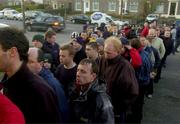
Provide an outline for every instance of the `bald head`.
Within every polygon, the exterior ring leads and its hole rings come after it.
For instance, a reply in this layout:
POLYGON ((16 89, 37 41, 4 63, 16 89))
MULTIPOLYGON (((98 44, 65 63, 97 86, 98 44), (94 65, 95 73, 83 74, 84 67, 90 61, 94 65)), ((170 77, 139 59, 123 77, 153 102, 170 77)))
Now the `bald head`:
POLYGON ((30 58, 37 61, 38 57, 38 51, 39 49, 34 47, 33 48, 29 48, 28 53, 28 58, 30 58))
POLYGON ((156 36, 156 30, 154 29, 149 29, 148 36, 156 36))
POLYGON ((42 68, 42 63, 41 63, 43 60, 43 52, 38 48, 32 47, 34 48, 29 48, 28 55, 28 64, 27 64, 29 68, 33 73, 38 74, 42 68))

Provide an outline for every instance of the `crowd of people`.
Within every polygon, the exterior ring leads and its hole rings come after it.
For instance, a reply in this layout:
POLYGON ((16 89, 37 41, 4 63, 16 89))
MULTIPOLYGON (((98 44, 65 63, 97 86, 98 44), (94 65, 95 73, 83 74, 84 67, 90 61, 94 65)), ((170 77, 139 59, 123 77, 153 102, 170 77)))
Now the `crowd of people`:
POLYGON ((135 123, 140 124, 143 117, 143 107, 145 97, 152 98, 153 92, 153 83, 158 83, 161 78, 161 71, 166 65, 166 60, 169 55, 178 52, 178 47, 180 43, 180 27, 175 27, 175 25, 166 26, 162 27, 158 26, 157 21, 155 20, 149 23, 145 22, 142 29, 136 30, 126 24, 120 29, 117 25, 106 25, 102 23, 100 27, 94 27, 85 25, 82 32, 73 32, 70 39, 64 44, 57 44, 56 32, 49 30, 44 35, 36 34, 32 39, 32 47, 29 46, 29 42, 24 34, 20 30, 10 27, 0 29, 0 71, 5 73, 0 85, 1 92, 0 95, 0 123, 111 123, 135 123))

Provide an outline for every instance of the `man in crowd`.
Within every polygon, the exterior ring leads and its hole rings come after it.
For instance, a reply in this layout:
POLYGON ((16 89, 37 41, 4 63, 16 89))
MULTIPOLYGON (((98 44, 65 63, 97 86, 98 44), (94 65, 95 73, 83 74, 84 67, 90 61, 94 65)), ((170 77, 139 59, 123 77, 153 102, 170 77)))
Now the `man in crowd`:
POLYGON ((18 106, 23 113, 25 118, 26 123, 56 123, 60 121, 59 114, 57 104, 57 99, 53 91, 46 83, 43 79, 38 76, 33 74, 28 68, 26 64, 28 57, 29 42, 28 41, 24 34, 20 31, 14 28, 8 27, 10 28, 4 28, 0 29, 0 58, 4 58, 0 60, 0 70, 1 72, 5 72, 5 75, 2 81, 2 85, 4 86, 3 93, 14 103, 18 106))
POLYGON ((82 59, 78 66, 76 77, 76 83, 80 86, 80 90, 73 90, 73 91, 70 98, 70 102, 72 106, 74 114, 73 115, 74 119, 73 117, 74 122, 79 123, 92 123, 113 124, 114 122, 114 117, 113 108, 109 98, 107 94, 106 93, 105 86, 104 82, 99 80, 97 76, 98 72, 98 68, 95 61, 88 59, 82 59))
POLYGON ((47 31, 45 34, 45 43, 44 41, 42 49, 44 53, 50 53, 52 56, 52 60, 51 71, 54 73, 56 69, 56 68, 59 64, 59 46, 56 42, 56 33, 53 31, 47 31))
POLYGON ((64 90, 60 82, 56 79, 52 73, 48 68, 44 67, 44 57, 43 53, 40 49, 36 48, 29 48, 28 55, 28 66, 29 68, 33 73, 38 75, 42 77, 47 83, 54 91, 57 97, 58 103, 59 113, 60 111, 61 122, 67 122, 69 118, 69 110, 67 100, 65 96, 64 90))
MULTIPOLYGON (((153 47, 158 50, 159 56, 160 54, 160 58, 161 60, 164 56, 166 49, 165 51, 165 47, 162 39, 158 37, 157 38, 157 33, 155 29, 149 29, 148 36, 147 37, 153 47)), ((157 74, 154 80, 156 82, 158 82, 161 77, 160 73, 161 67, 162 69, 162 65, 161 62, 157 70, 157 74)))
POLYGON ((122 49, 122 45, 120 40, 118 38, 114 37, 109 37, 109 38, 105 40, 104 53, 104 57, 101 58, 99 62, 99 73, 100 79, 104 80, 107 84, 107 92, 111 98, 114 109, 115 116, 115 120, 117 123, 119 122, 123 123, 128 122, 128 115, 130 114, 132 105, 138 95, 138 85, 135 74, 134 70, 130 63, 121 56, 120 55, 122 49))
POLYGON ((75 53, 75 51, 72 46, 67 44, 68 45, 63 45, 60 49, 59 55, 60 57, 59 59, 61 63, 57 68, 55 74, 56 78, 62 83, 65 93, 68 99, 69 97, 69 87, 75 82, 76 76, 77 66, 75 62, 73 60, 75 53))
POLYGON ((98 65, 98 59, 99 55, 98 52, 98 44, 95 42, 91 42, 87 44, 86 43, 86 48, 85 53, 86 51, 87 58, 91 59, 97 62, 98 65))
POLYGON ((37 34, 33 36, 32 40, 32 44, 33 46, 41 49, 43 46, 44 40, 45 42, 44 36, 40 34, 37 34))
POLYGON ((85 50, 83 46, 84 42, 83 38, 79 37, 77 37, 77 38, 72 40, 72 43, 71 43, 74 48, 76 53, 73 60, 78 66, 79 62, 83 59, 87 57, 86 56, 85 50))

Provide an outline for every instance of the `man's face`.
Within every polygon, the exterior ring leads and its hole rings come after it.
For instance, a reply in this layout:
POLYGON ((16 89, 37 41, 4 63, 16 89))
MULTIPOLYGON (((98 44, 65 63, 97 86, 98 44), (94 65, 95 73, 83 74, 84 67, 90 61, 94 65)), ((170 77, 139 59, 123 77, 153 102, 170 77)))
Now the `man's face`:
POLYGON ((96 74, 92 72, 92 65, 90 64, 82 64, 84 65, 80 64, 79 64, 77 69, 76 78, 76 82, 77 84, 82 86, 85 85, 90 84, 93 80, 94 82, 95 77, 96 79, 96 74))
POLYGON ((0 46, 0 72, 6 72, 9 66, 9 64, 10 54, 8 50, 6 51, 3 50, 1 44, 0 46))
POLYGON ((33 42, 32 40, 32 45, 37 48, 40 48, 41 50, 42 46, 42 43, 36 40, 34 40, 33 42))
POLYGON ((147 38, 150 42, 156 37, 156 31, 154 30, 150 30, 148 33, 147 38))
POLYGON ((48 38, 47 39, 48 42, 51 43, 55 43, 56 41, 56 35, 54 35, 48 38))
POLYGON ((164 36, 168 38, 169 38, 171 34, 170 31, 165 31, 164 36))
POLYGON ((109 43, 105 43, 104 50, 104 54, 106 59, 112 59, 119 55, 118 51, 116 50, 115 49, 113 44, 109 43))
POLYGON ((147 46, 147 41, 145 37, 140 37, 140 42, 143 47, 146 46, 147 46))
POLYGON ((70 55, 68 50, 60 50, 59 57, 60 55, 59 61, 60 59, 60 63, 66 65, 70 63, 73 59, 73 56, 70 55))
POLYGON ((28 61, 27 65, 30 70, 34 73, 37 74, 39 73, 39 70, 38 70, 41 65, 37 60, 38 53, 36 52, 38 51, 32 50, 30 49, 28 52, 28 61))
POLYGON ((75 41, 72 41, 72 45, 75 50, 78 51, 81 47, 81 45, 75 41))
POLYGON ((81 37, 85 40, 87 39, 87 33, 81 33, 81 37))
POLYGON ((93 49, 90 45, 86 45, 86 50, 85 51, 88 58, 92 59, 93 58, 98 54, 97 50, 93 49))

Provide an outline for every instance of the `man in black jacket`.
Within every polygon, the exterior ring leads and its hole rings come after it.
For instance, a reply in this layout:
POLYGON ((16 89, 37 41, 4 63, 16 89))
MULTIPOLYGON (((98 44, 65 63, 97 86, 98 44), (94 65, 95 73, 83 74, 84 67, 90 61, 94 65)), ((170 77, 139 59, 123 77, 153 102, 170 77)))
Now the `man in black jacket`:
POLYGON ((79 87, 79 90, 75 89, 72 93, 70 97, 70 99, 73 110, 74 113, 72 117, 74 117, 74 122, 79 123, 102 123, 113 124, 114 122, 114 117, 113 108, 108 95, 106 94, 106 90, 104 82, 103 83, 99 80, 97 78, 98 69, 95 61, 88 59, 83 59, 78 66, 76 77, 76 82, 79 87))
POLYGON ((2 28, 0 31, 0 70, 1 72, 5 72, 5 75, 2 81, 2 85, 4 86, 3 91, 4 94, 14 103, 18 106, 23 113, 25 118, 26 123, 55 123, 59 122, 59 114, 57 104, 57 99, 52 89, 47 85, 43 79, 36 75, 31 72, 28 68, 26 64, 28 56, 29 43, 23 32, 13 28, 2 28))

